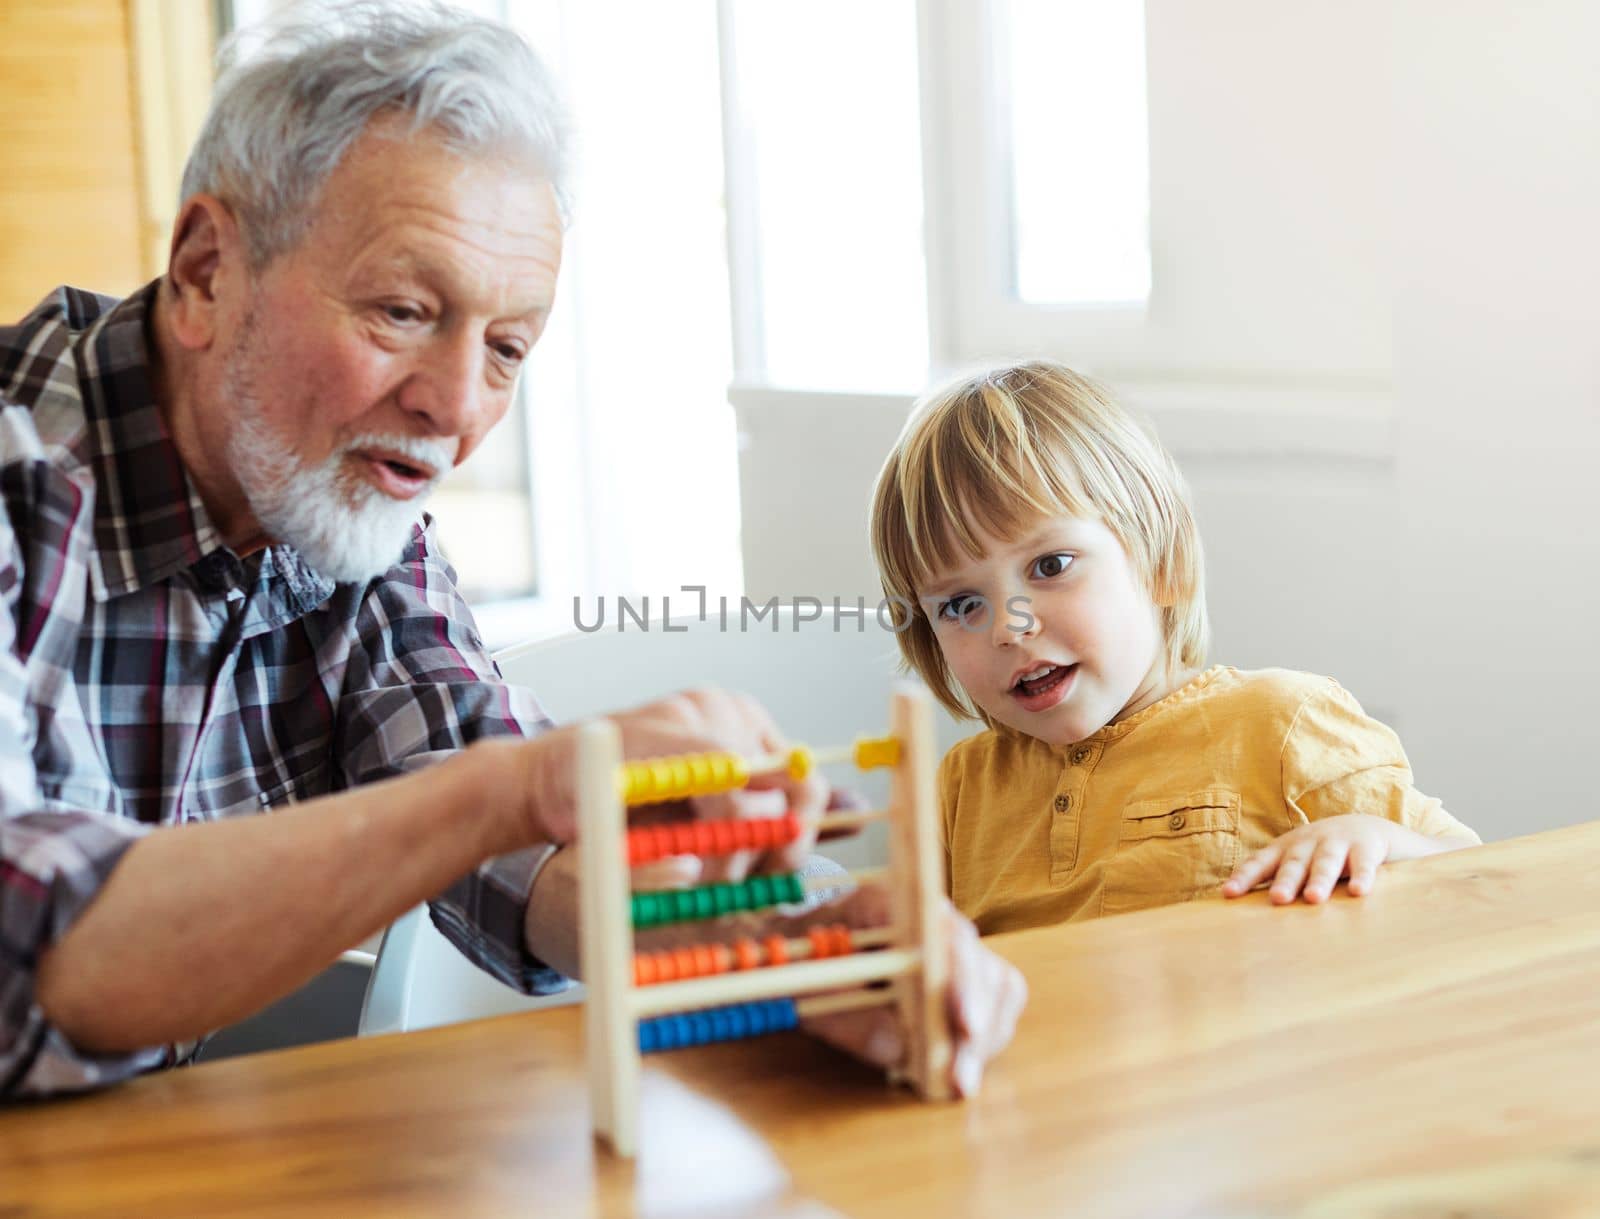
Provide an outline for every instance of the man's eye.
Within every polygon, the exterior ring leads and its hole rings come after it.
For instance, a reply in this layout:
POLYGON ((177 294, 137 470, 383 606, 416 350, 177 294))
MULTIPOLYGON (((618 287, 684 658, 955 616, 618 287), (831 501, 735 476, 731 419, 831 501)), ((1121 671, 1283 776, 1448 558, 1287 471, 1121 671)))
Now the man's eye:
POLYGON ((1047 579, 1061 574, 1073 563, 1073 555, 1066 553, 1052 553, 1039 558, 1033 563, 1032 575, 1036 578, 1047 579))
POLYGON ((519 364, 525 359, 526 353, 522 348, 513 344, 494 344, 493 349, 498 357, 505 363, 513 366, 519 364))
POLYGON ((391 304, 383 306, 384 314, 392 321, 403 324, 408 324, 420 320, 421 316, 420 310, 413 306, 401 304, 391 304))

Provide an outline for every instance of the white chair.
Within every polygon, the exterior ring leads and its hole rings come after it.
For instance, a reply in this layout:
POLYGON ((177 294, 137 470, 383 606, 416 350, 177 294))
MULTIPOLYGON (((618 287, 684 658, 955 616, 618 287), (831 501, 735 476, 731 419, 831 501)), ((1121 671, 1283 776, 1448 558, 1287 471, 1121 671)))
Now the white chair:
MULTIPOLYGON (((792 740, 820 746, 844 744, 861 735, 879 735, 886 731, 890 690, 897 676, 898 652, 893 636, 869 616, 862 631, 850 616, 835 621, 829 610, 815 621, 799 621, 786 610, 740 629, 737 607, 731 605, 727 630, 723 630, 714 606, 706 622, 674 620, 669 634, 657 622, 643 630, 631 620, 605 616, 602 628, 503 653, 502 668, 508 681, 531 687, 556 722, 571 722, 691 687, 717 686, 749 693, 761 701, 792 740)), ((580 1000, 581 987, 553 997, 531 998, 506 987, 468 962, 433 926, 424 907, 402 916, 384 935, 359 1022, 362 1035, 420 1028, 580 1000)), ((858 837, 824 844, 829 857, 851 868, 882 864, 887 849, 881 822, 858 837)), ((857 789, 877 808, 887 799, 887 778, 881 773, 833 776, 857 789)), ((941 747, 947 748, 975 727, 940 716, 941 747)), ((596 618, 593 606, 585 606, 585 623, 596 618)))

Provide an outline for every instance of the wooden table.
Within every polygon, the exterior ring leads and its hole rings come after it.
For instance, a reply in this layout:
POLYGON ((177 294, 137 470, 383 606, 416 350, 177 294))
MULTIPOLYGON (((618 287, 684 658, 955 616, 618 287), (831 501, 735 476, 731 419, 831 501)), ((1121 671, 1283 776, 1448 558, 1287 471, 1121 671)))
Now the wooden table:
POLYGON ((232 1060, 138 1081, 98 1096, 0 1111, 0 1216, 70 1215, 165 1216, 907 1215, 1277 1217, 1578 1216, 1600 1211, 1600 822, 1387 869, 1373 897, 1274 910, 1259 894, 1240 903, 1207 902, 990 940, 1028 974, 1033 996, 1014 1043, 972 1103, 930 1107, 885 1089, 878 1077, 795 1034, 646 1059, 641 1160, 628 1167, 596 1154, 588 1134, 578 1011, 564 1009, 232 1060))

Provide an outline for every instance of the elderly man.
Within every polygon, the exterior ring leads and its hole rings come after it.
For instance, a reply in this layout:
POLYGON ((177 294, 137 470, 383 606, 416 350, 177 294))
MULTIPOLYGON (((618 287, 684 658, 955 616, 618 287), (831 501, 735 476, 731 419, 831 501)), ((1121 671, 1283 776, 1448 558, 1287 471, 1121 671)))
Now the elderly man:
MULTIPOLYGON (((417 902, 433 897, 434 919, 471 958, 509 983, 534 992, 562 987, 575 966, 574 827, 572 734, 552 727, 527 692, 505 686, 477 636, 419 504, 444 472, 469 456, 503 415, 554 301, 563 238, 563 122, 545 70, 509 30, 458 13, 362 9, 347 23, 289 26, 224 72, 186 173, 167 274, 121 304, 63 287, 0 339, 0 896, 0 1097, 85 1088, 186 1059, 207 1032, 265 1006, 417 902)), ((617 715, 629 753, 772 747, 777 732, 759 709, 736 697, 703 693, 617 715)), ((1023 993, 1019 977, 958 926, 952 999, 958 1088, 974 1089, 984 1060, 1008 1040, 1023 993)), ((818 1031, 859 1054, 886 1064, 900 1053, 899 1035, 874 1012, 818 1031)), ((827 795, 816 783, 790 785, 794 807, 814 815, 827 795)))

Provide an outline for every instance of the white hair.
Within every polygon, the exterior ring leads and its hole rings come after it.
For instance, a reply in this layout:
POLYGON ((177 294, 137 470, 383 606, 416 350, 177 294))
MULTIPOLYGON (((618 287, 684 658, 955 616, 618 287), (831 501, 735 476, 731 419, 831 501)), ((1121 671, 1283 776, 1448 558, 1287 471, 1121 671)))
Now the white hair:
POLYGON ((553 186, 564 221, 571 205, 565 181, 570 133, 566 110, 553 76, 524 40, 511 29, 432 0, 352 0, 346 3, 301 3, 275 19, 234 32, 219 47, 214 97, 183 174, 181 197, 214 193, 237 211, 256 268, 294 246, 308 228, 320 190, 347 150, 376 116, 392 113, 409 115, 411 133, 426 129, 464 155, 506 151, 524 157, 553 186))

